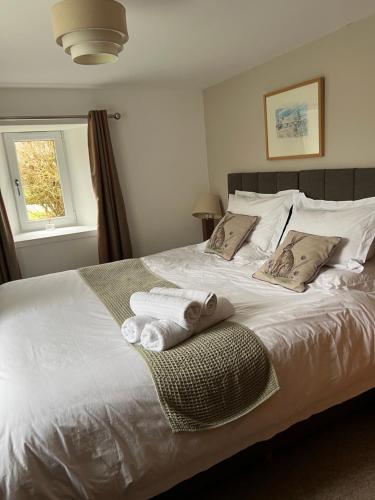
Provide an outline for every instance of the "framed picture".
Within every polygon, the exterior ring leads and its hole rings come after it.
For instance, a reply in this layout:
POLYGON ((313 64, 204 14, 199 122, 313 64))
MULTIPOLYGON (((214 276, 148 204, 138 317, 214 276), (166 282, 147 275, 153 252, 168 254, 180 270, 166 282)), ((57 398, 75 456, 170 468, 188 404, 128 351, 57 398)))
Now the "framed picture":
POLYGON ((324 155, 324 78, 320 77, 268 93, 264 97, 265 126, 266 140, 266 155, 268 160, 318 157, 324 155))

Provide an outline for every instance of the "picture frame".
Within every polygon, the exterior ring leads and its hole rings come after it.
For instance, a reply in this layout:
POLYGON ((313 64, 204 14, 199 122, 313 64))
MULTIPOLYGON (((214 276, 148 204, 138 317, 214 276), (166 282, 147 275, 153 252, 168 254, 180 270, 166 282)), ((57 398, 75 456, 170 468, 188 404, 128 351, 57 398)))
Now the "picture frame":
POLYGON ((270 92, 264 95, 264 106, 266 149, 266 159, 274 160, 320 157, 324 155, 324 77, 319 77, 270 92))

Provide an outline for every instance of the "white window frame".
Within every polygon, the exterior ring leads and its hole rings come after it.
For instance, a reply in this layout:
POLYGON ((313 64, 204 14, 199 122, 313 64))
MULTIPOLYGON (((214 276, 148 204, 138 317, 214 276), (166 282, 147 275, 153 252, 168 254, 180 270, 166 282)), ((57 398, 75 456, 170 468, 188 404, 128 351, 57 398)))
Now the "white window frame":
POLYGON ((47 219, 40 221, 30 221, 28 218, 26 205, 15 146, 15 142, 21 141, 44 140, 53 140, 55 144, 56 157, 60 180, 65 211, 65 216, 50 219, 56 227, 73 226, 77 224, 76 215, 73 204, 71 184, 67 163, 63 138, 61 131, 45 131, 41 132, 28 132, 4 133, 4 142, 8 161, 8 165, 13 187, 14 196, 18 214, 20 225, 22 232, 44 229, 47 223, 47 219))

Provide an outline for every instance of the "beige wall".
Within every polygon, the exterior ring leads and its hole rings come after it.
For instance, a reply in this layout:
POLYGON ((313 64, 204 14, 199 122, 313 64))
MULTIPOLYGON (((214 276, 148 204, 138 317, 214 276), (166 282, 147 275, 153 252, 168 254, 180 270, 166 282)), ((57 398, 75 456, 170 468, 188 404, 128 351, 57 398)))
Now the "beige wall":
POLYGON ((174 247, 195 243, 201 240, 201 222, 191 216, 192 207, 197 196, 208 189, 208 185, 202 92, 190 90, 153 90, 124 88, 120 89, 0 89, 0 115, 57 114, 84 114, 90 109, 105 109, 122 112, 123 118, 119 121, 110 121, 114 150, 127 209, 131 234, 135 255, 139 256, 174 247))
POLYGON ((204 97, 210 191, 219 193, 225 202, 227 193, 227 172, 288 170, 371 166, 375 164, 375 16, 346 27, 331 35, 309 44, 238 76, 206 90, 204 97), (325 76, 326 82, 326 154, 321 158, 268 161, 265 157, 264 117, 263 112, 263 93, 318 76, 325 76))

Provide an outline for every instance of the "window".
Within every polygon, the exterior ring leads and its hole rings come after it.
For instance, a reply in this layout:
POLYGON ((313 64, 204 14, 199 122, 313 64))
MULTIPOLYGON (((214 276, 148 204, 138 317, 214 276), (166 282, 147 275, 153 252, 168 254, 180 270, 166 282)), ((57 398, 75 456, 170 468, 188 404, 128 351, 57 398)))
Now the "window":
POLYGON ((10 172, 13 183, 15 198, 22 231, 31 231, 45 228, 47 222, 51 221, 57 226, 66 226, 76 224, 76 217, 72 201, 69 175, 61 133, 55 132, 39 132, 5 133, 4 137, 10 172))

